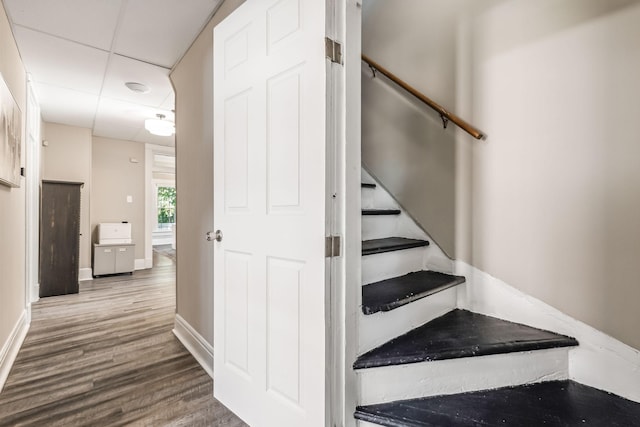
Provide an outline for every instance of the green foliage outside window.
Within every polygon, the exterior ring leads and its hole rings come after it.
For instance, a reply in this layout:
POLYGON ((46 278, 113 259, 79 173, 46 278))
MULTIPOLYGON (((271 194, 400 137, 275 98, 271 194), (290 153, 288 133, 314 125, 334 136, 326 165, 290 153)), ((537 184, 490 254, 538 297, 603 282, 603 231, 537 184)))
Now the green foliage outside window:
POLYGON ((164 228, 168 225, 175 223, 176 192, 175 187, 158 187, 157 195, 158 205, 157 203, 158 213, 158 224, 159 228, 164 228))

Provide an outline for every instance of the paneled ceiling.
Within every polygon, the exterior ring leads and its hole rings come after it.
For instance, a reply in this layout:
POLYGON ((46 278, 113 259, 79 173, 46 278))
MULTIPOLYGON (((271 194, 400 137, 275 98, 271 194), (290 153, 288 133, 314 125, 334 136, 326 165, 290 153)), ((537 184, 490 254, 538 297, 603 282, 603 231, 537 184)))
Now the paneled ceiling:
POLYGON ((144 129, 144 120, 162 114, 174 121, 174 95, 168 74, 204 27, 222 0, 2 0, 7 11, 24 65, 31 78, 40 105, 44 121, 91 128, 95 136, 167 145, 174 145, 174 137, 154 136, 144 129), (150 88, 148 93, 133 92, 124 86, 125 82, 139 82, 150 88))

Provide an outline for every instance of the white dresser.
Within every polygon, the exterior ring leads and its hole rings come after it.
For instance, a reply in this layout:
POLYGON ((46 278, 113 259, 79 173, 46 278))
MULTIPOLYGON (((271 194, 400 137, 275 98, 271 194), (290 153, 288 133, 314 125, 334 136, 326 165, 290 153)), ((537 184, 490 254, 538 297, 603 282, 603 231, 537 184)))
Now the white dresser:
POLYGON ((94 243, 92 260, 94 277, 113 274, 128 273, 132 274, 135 268, 135 245, 132 241, 131 236, 131 224, 127 223, 102 223, 97 225, 97 233, 98 243, 94 243))

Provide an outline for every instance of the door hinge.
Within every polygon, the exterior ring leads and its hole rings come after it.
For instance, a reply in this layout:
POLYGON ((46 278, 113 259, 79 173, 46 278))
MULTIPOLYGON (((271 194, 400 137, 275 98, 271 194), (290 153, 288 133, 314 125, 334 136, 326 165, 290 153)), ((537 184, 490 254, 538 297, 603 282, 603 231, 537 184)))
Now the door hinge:
POLYGON ((325 36, 326 57, 330 59, 332 63, 342 64, 342 48, 341 44, 325 36))
POLYGON ((340 256, 341 239, 340 236, 327 236, 325 239, 325 257, 336 257, 340 256))

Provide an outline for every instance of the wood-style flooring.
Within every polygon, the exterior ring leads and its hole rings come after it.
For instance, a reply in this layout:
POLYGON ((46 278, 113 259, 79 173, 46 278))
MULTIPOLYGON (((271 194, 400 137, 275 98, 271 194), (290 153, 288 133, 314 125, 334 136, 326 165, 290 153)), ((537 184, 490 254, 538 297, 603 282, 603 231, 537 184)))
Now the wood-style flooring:
POLYGON ((123 425, 146 426, 246 426, 240 420, 213 397, 211 379, 175 337, 172 332, 175 309, 175 264, 166 257, 158 256, 155 269, 137 271, 132 275, 113 276, 80 283, 80 294, 45 298, 33 305, 31 327, 0 396, 0 426, 119 426, 123 425))

